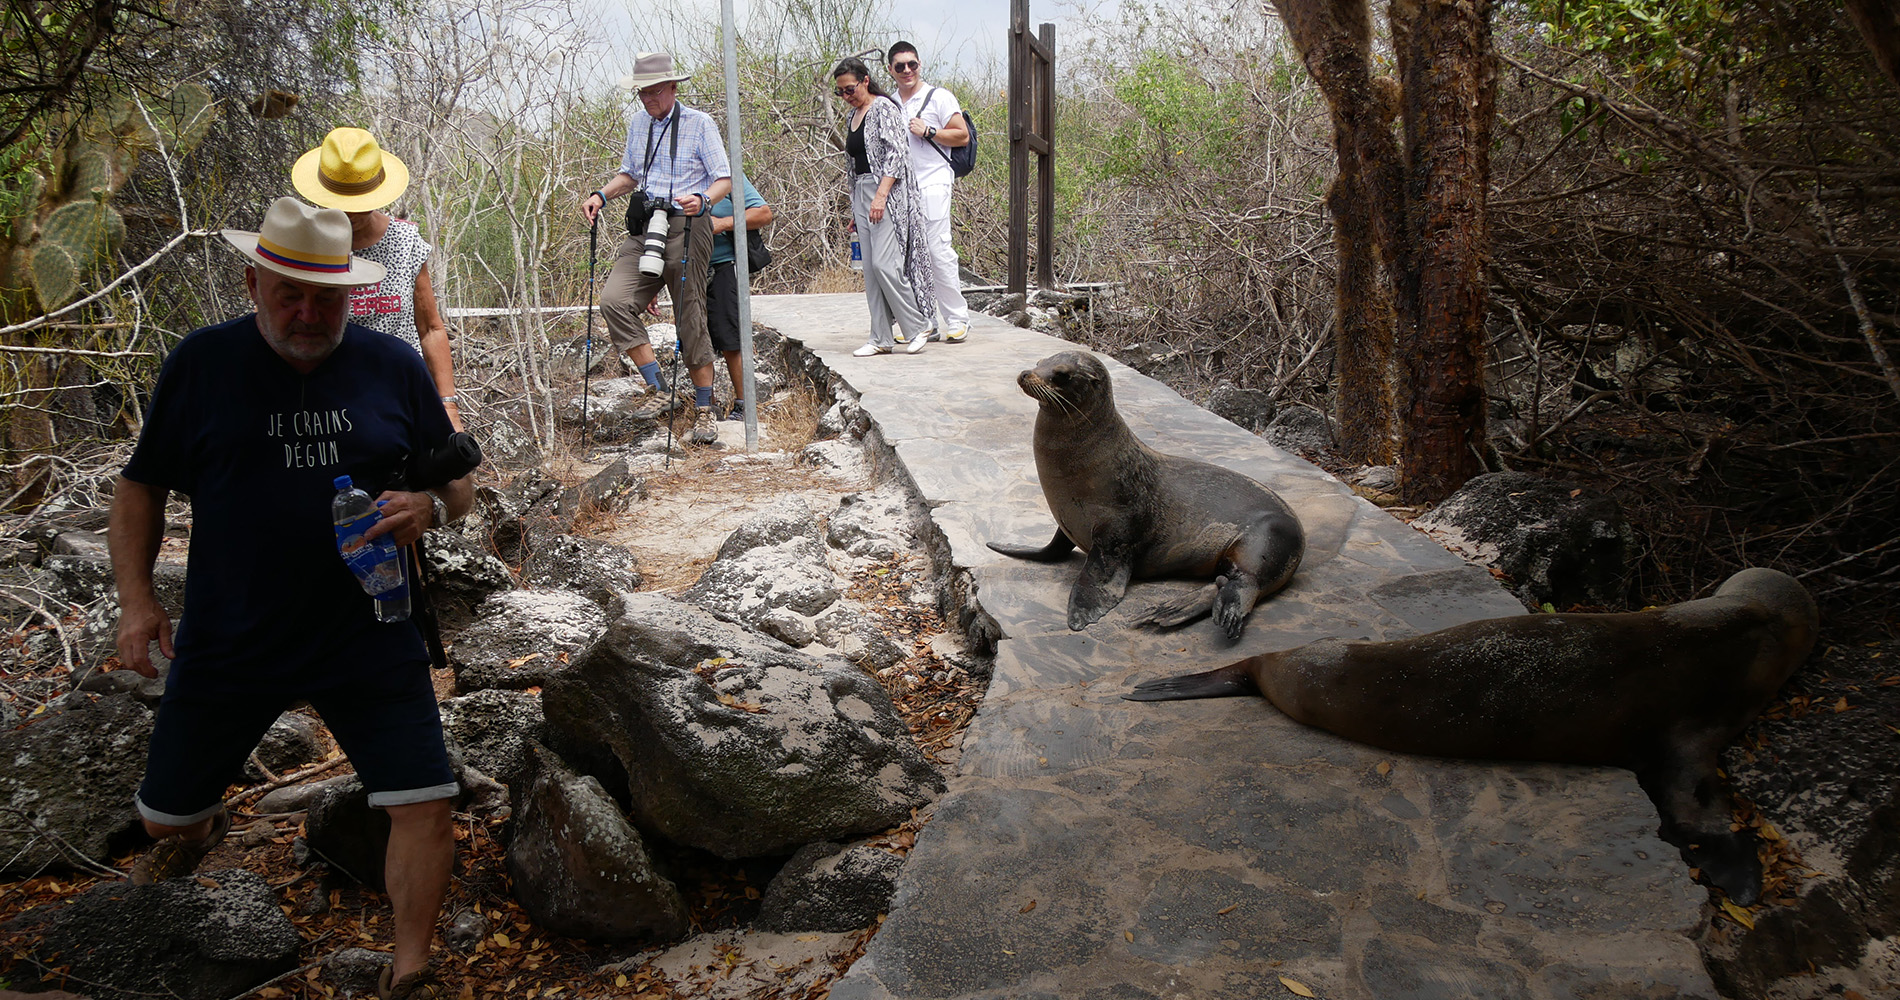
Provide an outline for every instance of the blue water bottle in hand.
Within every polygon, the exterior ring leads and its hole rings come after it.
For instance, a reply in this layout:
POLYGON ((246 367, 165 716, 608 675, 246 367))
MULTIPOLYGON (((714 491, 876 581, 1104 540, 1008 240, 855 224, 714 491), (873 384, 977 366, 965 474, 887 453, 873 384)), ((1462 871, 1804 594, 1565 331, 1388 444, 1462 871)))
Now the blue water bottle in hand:
POLYGON ((354 487, 351 476, 339 476, 332 482, 338 491, 332 503, 332 516, 339 552, 366 592, 375 598, 375 615, 380 622, 399 622, 409 619, 410 609, 403 555, 388 534, 367 541, 362 537, 368 529, 381 520, 380 505, 365 492, 354 487))

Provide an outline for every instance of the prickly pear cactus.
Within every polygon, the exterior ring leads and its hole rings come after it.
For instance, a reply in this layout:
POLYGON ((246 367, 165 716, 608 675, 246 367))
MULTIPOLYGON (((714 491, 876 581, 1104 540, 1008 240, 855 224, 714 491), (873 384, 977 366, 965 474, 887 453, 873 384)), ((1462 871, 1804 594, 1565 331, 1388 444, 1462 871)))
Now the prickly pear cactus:
POLYGON ((74 125, 64 146, 51 151, 41 173, 31 173, 20 187, 20 208, 11 219, 0 220, 7 241, 20 252, 8 253, 0 242, 0 295, 30 287, 40 311, 54 310, 72 299, 100 266, 108 263, 124 239, 125 223, 109 202, 124 185, 141 152, 160 150, 175 160, 188 154, 208 133, 217 116, 217 107, 206 87, 184 83, 162 98, 141 103, 129 95, 101 103, 74 125))

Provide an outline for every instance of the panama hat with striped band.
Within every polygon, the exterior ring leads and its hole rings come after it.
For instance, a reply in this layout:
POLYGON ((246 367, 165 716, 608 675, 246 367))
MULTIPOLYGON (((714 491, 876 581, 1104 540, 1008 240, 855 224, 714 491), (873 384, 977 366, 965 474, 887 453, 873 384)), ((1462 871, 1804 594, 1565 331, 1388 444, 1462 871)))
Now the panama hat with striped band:
POLYGON ((331 131, 317 148, 307 151, 293 165, 291 175, 294 187, 308 201, 322 207, 354 212, 372 211, 390 205, 406 191, 410 178, 409 170, 399 158, 381 148, 372 134, 361 128, 341 127, 331 131))
POLYGON ((351 255, 352 231, 348 216, 341 210, 311 207, 291 196, 279 197, 269 208, 260 231, 223 230, 221 234, 249 263, 307 283, 338 286, 359 286, 382 282, 387 270, 382 264, 351 255))

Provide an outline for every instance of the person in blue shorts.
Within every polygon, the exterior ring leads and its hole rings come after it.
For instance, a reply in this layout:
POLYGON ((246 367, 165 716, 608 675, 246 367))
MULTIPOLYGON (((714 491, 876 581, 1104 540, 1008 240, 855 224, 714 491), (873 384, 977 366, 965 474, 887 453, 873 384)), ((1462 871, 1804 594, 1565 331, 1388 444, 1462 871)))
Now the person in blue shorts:
MULTIPOLYGON (((272 203, 259 233, 229 230, 222 234, 247 260, 246 285, 256 312, 188 335, 163 364, 139 440, 115 487, 108 537, 122 609, 117 644, 121 664, 147 677, 157 676, 148 650, 154 641, 172 662, 136 804, 156 846, 135 865, 131 881, 146 883, 190 873, 231 825, 223 792, 263 733, 292 702, 306 698, 320 713, 391 828, 384 873, 394 913, 394 956, 385 997, 448 997, 427 962, 453 859, 451 799, 459 789, 445 750, 424 641, 413 622, 378 623, 369 598, 338 554, 330 514, 334 478, 346 474, 371 488, 448 439, 453 428, 422 358, 402 341, 347 323, 350 288, 383 280, 382 265, 351 256, 351 223, 341 210, 313 208, 287 196, 272 203), (191 498, 192 524, 184 609, 175 634, 151 583, 169 496, 174 490, 191 498)), ((383 491, 383 519, 369 533, 410 545, 429 527, 465 514, 473 496, 467 477, 430 492, 383 491)))

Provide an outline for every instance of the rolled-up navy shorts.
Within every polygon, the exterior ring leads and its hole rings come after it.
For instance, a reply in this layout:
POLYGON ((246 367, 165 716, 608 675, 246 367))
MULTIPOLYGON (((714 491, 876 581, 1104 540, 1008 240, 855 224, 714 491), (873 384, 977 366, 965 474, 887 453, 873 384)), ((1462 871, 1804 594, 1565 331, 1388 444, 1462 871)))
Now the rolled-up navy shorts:
POLYGON ((195 672, 188 664, 175 664, 159 708, 150 747, 146 774, 136 799, 140 814, 150 821, 172 826, 187 826, 218 812, 228 785, 239 777, 245 760, 277 718, 298 699, 306 699, 316 708, 367 790, 373 808, 451 798, 460 790, 448 759, 427 659, 395 664, 358 662, 318 672, 311 678, 251 677, 225 670, 195 672))

